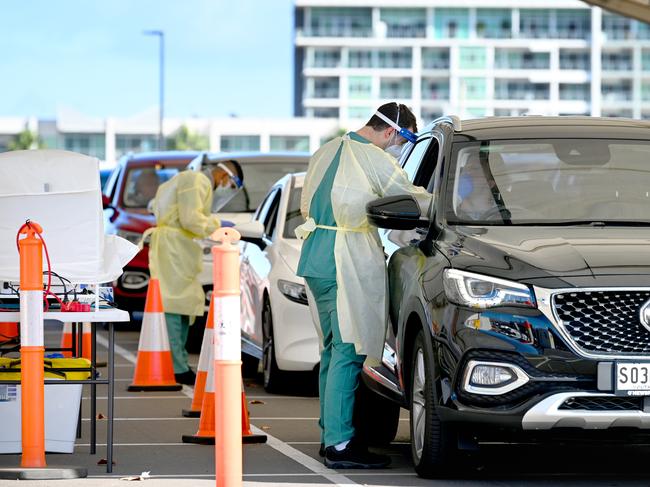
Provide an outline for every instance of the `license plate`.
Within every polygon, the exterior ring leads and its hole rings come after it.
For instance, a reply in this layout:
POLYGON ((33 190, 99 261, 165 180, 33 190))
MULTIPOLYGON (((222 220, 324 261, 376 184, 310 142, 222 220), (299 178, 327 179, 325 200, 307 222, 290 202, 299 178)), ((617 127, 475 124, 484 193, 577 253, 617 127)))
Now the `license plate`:
POLYGON ((641 396, 650 395, 650 363, 641 363, 617 362, 615 369, 615 390, 618 395, 641 396))

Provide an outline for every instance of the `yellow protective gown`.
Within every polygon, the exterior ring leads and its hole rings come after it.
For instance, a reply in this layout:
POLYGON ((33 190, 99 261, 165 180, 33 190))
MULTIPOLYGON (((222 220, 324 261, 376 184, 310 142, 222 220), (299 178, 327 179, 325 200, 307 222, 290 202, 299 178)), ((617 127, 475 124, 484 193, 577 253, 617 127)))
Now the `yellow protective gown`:
POLYGON ((314 194, 343 141, 340 161, 331 192, 332 209, 336 223, 335 255, 337 290, 337 307, 339 326, 343 342, 354 344, 357 354, 367 355, 369 365, 381 362, 387 322, 387 275, 384 253, 376 227, 369 224, 366 214, 366 203, 381 197, 408 194, 415 196, 424 215, 430 207, 432 195, 423 188, 411 185, 406 174, 396 163, 394 158, 375 145, 355 141, 344 135, 322 146, 311 159, 302 192, 301 211, 307 221, 296 230, 297 238, 306 239, 318 224, 309 217, 309 207, 314 194))
POLYGON ((149 266, 152 277, 159 279, 164 311, 194 317, 204 315, 205 295, 198 277, 202 269, 202 249, 194 239, 207 237, 220 226, 220 220, 211 211, 213 194, 211 182, 207 176, 201 173, 188 170, 181 172, 160 186, 152 203, 152 208, 158 224, 151 231, 151 238, 149 254, 149 266))

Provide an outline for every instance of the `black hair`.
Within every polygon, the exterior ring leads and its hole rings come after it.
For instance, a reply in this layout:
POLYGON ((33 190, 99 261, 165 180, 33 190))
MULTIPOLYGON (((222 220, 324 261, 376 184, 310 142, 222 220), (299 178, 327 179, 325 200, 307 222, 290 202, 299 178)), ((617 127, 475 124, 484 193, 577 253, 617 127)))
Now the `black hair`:
MULTIPOLYGON (((413 132, 417 133, 417 123, 415 115, 412 112, 406 105, 395 102, 390 102, 379 107, 377 110, 388 118, 393 121, 398 122, 399 126, 408 129, 413 128, 413 132), (399 121, 397 121, 399 113, 399 121)), ((376 131, 384 130, 391 126, 376 115, 373 115, 365 125, 372 128, 376 131)))

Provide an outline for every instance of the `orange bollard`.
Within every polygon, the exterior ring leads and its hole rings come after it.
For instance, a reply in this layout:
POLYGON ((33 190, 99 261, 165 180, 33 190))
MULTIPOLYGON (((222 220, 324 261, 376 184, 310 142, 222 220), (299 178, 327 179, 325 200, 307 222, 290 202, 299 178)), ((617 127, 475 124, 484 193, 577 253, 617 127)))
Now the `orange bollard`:
POLYGON ((211 445, 215 444, 215 395, 214 368, 214 361, 211 361, 208 367, 205 389, 202 402, 200 416, 198 431, 193 435, 182 435, 182 442, 187 443, 211 445))
POLYGON ((208 373, 209 366, 213 360, 213 350, 212 342, 213 338, 214 306, 214 295, 211 296, 208 315, 206 321, 201 350, 197 370, 192 403, 189 409, 183 409, 181 414, 185 417, 200 417, 208 373))
POLYGON ((22 364, 21 379, 21 392, 22 396, 21 407, 22 449, 21 467, 30 468, 46 468, 45 454, 44 415, 44 352, 43 275, 42 263, 43 243, 35 234, 42 232, 42 228, 35 221, 21 227, 20 234, 26 236, 18 241, 20 257, 20 297, 21 359, 22 364))
POLYGON ((240 268, 238 243, 241 235, 232 228, 219 228, 211 238, 219 243, 212 248, 215 306, 214 341, 214 357, 215 389, 220 392, 215 398, 215 431, 217 440, 215 449, 216 483, 217 487, 238 487, 242 485, 242 449, 241 364, 240 295, 240 268))

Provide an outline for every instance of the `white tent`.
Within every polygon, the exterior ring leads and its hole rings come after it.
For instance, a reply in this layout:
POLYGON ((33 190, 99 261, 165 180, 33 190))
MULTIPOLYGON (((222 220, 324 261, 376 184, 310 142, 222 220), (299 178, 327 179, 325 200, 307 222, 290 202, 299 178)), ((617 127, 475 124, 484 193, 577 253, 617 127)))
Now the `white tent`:
MULTIPOLYGON (((58 150, 9 151, 0 155, 0 281, 19 281, 19 257, 16 245, 16 232, 28 219, 38 223, 43 227, 43 236, 48 248, 53 271, 75 283, 101 283, 113 281, 122 273, 122 267, 134 257, 138 250, 136 246, 117 236, 104 234, 98 159, 76 153, 58 150)), ((44 272, 48 268, 44 257, 44 272)))

